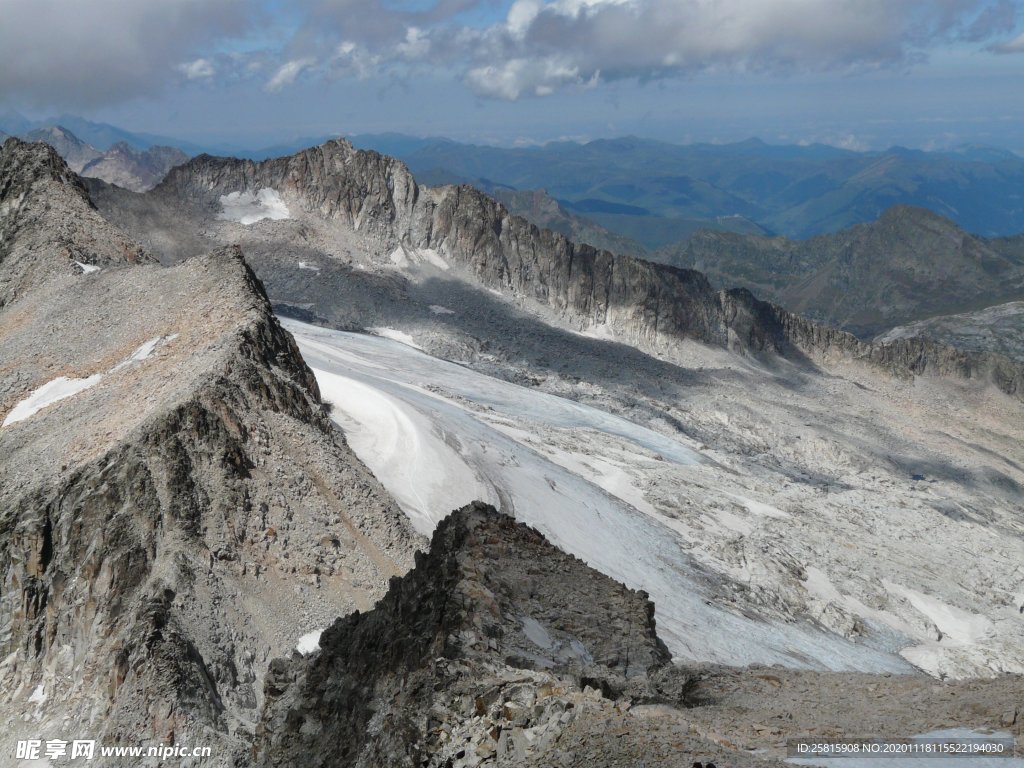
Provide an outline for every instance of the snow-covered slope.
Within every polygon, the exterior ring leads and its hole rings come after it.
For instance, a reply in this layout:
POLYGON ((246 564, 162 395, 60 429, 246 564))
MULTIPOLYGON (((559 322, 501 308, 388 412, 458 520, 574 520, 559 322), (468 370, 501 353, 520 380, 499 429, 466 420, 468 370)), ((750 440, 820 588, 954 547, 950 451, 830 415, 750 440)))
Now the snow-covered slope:
MULTIPOLYGON (((598 409, 485 376, 453 363, 441 361, 389 339, 328 330, 286 320, 334 413, 355 451, 399 501, 421 531, 428 531, 448 512, 475 498, 491 502, 540 530, 562 548, 627 585, 648 590, 657 605, 659 632, 678 658, 740 664, 759 662, 832 669, 909 670, 909 665, 876 637, 858 645, 807 621, 789 622, 742 614, 714 602, 711 575, 686 553, 688 530, 647 500, 643 488, 653 465, 668 463, 692 468, 699 475, 704 460, 695 448, 598 409)), ((751 529, 766 512, 759 502, 744 498, 721 525, 751 529)))
POLYGON ((759 371, 725 374, 703 407, 697 399, 675 417, 702 420, 674 428, 603 408, 615 400, 594 395, 588 404, 486 375, 465 365, 439 359, 391 338, 335 331, 286 320, 353 448, 398 500, 420 531, 427 532, 449 511, 475 498, 491 502, 539 529, 555 543, 610 576, 649 592, 657 605, 659 633, 678 658, 740 664, 759 662, 825 669, 908 670, 914 665, 936 676, 962 677, 1024 670, 1024 622, 1018 609, 1024 601, 1024 542, 1011 507, 987 491, 971 498, 990 503, 987 520, 955 512, 974 508, 958 497, 963 480, 901 480, 895 450, 904 451, 881 426, 886 420, 908 439, 932 440, 933 429, 917 434, 873 411, 889 402, 857 383, 842 386, 853 419, 848 426, 829 425, 818 434, 809 427, 818 394, 803 394, 759 371), (782 455, 837 474, 824 484, 798 479, 778 468, 776 454, 750 451, 785 438, 756 430, 763 419, 781 431, 794 419, 805 424, 782 455), (748 393, 740 404, 730 399, 733 386, 748 393), (684 436, 699 429, 701 443, 684 436))

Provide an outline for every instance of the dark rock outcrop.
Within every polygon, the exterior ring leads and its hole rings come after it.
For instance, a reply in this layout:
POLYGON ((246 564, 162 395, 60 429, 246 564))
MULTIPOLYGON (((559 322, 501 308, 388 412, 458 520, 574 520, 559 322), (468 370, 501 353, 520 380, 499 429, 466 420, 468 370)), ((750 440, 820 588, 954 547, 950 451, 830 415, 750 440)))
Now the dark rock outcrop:
MULTIPOLYGON (((672 668, 668 651, 655 633, 654 607, 645 594, 627 589, 549 544, 539 533, 479 502, 452 513, 437 526, 428 555, 417 555, 416 566, 406 577, 392 579, 389 592, 371 612, 341 618, 320 637, 321 652, 309 659, 275 660, 266 681, 266 707, 257 746, 258 764, 269 766, 343 766, 556 765, 560 754, 572 748, 568 724, 673 691, 680 705, 686 676, 672 668)), ((622 755, 607 755, 609 765, 622 755)))

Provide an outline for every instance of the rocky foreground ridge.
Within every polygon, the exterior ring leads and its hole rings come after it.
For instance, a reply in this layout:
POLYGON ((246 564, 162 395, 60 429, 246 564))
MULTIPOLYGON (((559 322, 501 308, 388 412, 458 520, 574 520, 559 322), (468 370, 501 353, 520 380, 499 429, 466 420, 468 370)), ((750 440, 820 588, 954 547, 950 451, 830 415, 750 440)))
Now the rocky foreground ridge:
POLYGON ((321 636, 319 654, 275 660, 265 682, 265 708, 254 751, 257 766, 420 766, 653 767, 688 766, 698 761, 733 767, 782 765, 787 739, 921 733, 941 726, 998 727, 1020 732, 1016 709, 1022 693, 1020 676, 947 684, 916 676, 792 672, 775 667, 734 668, 673 666, 655 631, 654 608, 644 593, 631 591, 550 545, 539 533, 479 502, 452 513, 437 527, 429 550, 406 577, 393 579, 388 594, 372 611, 341 618, 321 636))
POLYGON ((383 256, 400 246, 415 250, 432 250, 470 274, 479 284, 511 295, 582 330, 601 328, 610 331, 616 338, 646 350, 665 351, 684 338, 753 353, 772 352, 796 359, 843 358, 880 365, 897 375, 929 374, 988 380, 1010 395, 1024 398, 1024 366, 994 353, 961 352, 917 338, 890 345, 874 345, 806 320, 741 289, 716 290, 701 272, 657 264, 573 243, 561 235, 535 227, 470 186, 420 187, 402 162, 373 152, 357 150, 341 139, 290 156, 260 162, 200 156, 175 169, 150 193, 154 199, 184 202, 211 213, 219 209, 219 198, 237 192, 271 188, 307 213, 348 225, 383 256))
POLYGON ((293 647, 298 637, 382 596, 388 577, 408 570, 418 540, 401 511, 352 452, 324 413, 314 378, 274 316, 263 290, 237 250, 226 249, 164 269, 96 215, 76 178, 51 149, 10 140, 3 146, 0 285, 8 286, 0 313, 0 615, 1 764, 14 755, 14 740, 95 738, 102 743, 185 743, 211 745, 223 765, 251 746, 268 659, 293 647))

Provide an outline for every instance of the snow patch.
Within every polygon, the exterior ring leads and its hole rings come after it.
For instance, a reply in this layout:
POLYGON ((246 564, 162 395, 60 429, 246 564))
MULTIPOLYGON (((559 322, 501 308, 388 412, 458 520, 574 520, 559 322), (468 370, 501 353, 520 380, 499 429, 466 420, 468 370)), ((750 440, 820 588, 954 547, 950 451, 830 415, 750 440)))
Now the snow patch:
POLYGON ((220 197, 221 213, 216 217, 220 220, 233 221, 246 225, 250 225, 265 219, 282 220, 291 218, 289 209, 277 191, 270 188, 262 188, 257 193, 247 192, 234 192, 220 197))
POLYGON ((757 516, 781 519, 792 517, 789 514, 767 504, 753 500, 743 496, 732 494, 727 494, 746 507, 748 511, 757 516))
POLYGON ((421 346, 417 344, 411 335, 405 332, 399 330, 386 327, 375 327, 366 329, 371 333, 375 335, 393 340, 418 350, 424 350, 421 346))
POLYGON ((4 420, 2 426, 7 426, 11 424, 25 420, 44 408, 50 405, 79 393, 99 383, 103 377, 102 374, 94 374, 88 377, 79 379, 71 379, 61 376, 43 385, 32 392, 29 396, 18 403, 8 414, 4 420))
POLYGON ((43 704, 47 698, 43 684, 39 684, 33 691, 28 700, 30 703, 43 704))
POLYGON ((949 670, 956 671, 956 665, 962 660, 977 656, 985 656, 985 651, 977 645, 990 634, 994 624, 988 617, 949 605, 936 598, 901 585, 882 581, 887 590, 906 599, 915 610, 931 622, 940 634, 936 638, 902 650, 901 655, 916 666, 933 675, 941 675, 949 670))
POLYGON ((886 588, 902 596, 909 601, 914 608, 934 623, 945 639, 958 643, 970 644, 976 642, 986 636, 992 628, 992 622, 987 617, 948 605, 933 597, 906 587, 886 582, 886 588))
MULTIPOLYGON (((58 377, 36 389, 27 397, 18 403, 8 414, 0 426, 4 426, 25 420, 48 406, 77 394, 98 384, 106 374, 97 373, 85 378, 76 378, 58 377)), ((152 356, 157 348, 177 338, 178 333, 166 336, 158 336, 142 344, 126 359, 112 368, 108 373, 112 373, 131 365, 145 360, 152 356)))
POLYGON ((452 310, 441 305, 430 305, 429 309, 433 314, 438 315, 452 315, 457 314, 452 310))
POLYGON ((401 244, 389 255, 389 261, 401 270, 416 265, 428 264, 443 271, 449 270, 450 266, 447 262, 434 248, 411 248, 401 244))
POLYGON ((83 274, 88 274, 97 272, 101 270, 101 267, 94 265, 80 262, 76 260, 74 263, 80 268, 83 274))
POLYGON ((296 651, 303 655, 309 655, 316 652, 321 648, 319 642, 323 629, 312 631, 304 635, 299 638, 295 647, 296 651))
POLYGON ((151 339, 141 345, 127 358, 112 369, 112 372, 119 370, 128 366, 145 360, 151 357, 157 348, 177 338, 179 334, 173 334, 165 336, 158 336, 151 339))
POLYGON ((300 270, 307 270, 316 272, 320 272, 320 267, 313 264, 308 263, 304 261, 299 261, 297 265, 300 270))
POLYGON ((522 616, 520 619, 522 623, 524 632, 528 639, 543 650, 549 650, 555 647, 555 643, 550 636, 542 624, 535 619, 529 616, 522 616))

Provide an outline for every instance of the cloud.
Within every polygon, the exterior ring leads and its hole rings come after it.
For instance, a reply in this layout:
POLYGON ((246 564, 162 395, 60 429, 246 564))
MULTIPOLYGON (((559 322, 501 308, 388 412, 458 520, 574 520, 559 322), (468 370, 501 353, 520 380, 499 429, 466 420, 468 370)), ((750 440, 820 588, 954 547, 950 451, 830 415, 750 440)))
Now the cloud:
POLYGON ((189 80, 199 80, 211 78, 215 74, 216 70, 212 62, 205 58, 200 58, 190 62, 183 63, 178 66, 178 70, 189 80))
POLYGON ((294 83, 298 76, 305 70, 311 67, 316 63, 314 59, 310 58, 303 58, 288 61, 279 67, 275 73, 267 82, 264 87, 266 91, 272 93, 277 92, 294 83))
POLYGON ((0 100, 66 108, 96 108, 154 93, 170 82, 258 80, 267 92, 278 92, 304 77, 346 78, 450 76, 483 98, 506 100, 549 96, 564 89, 593 87, 603 82, 691 77, 708 71, 782 74, 829 71, 851 73, 903 66, 922 59, 939 46, 974 43, 998 54, 1024 51, 1024 36, 999 42, 1017 32, 1019 0, 514 0, 502 18, 490 22, 497 0, 440 0, 399 3, 394 0, 294 0, 287 14, 269 15, 267 0, 89 0, 4 0, 3 22, 0 26, 0 100), (259 45, 232 45, 248 37, 259 45))
POLYGON ((480 0, 442 0, 413 11, 402 10, 386 0, 320 0, 300 36, 300 50, 321 39, 320 55, 326 55, 323 40, 346 40, 350 53, 332 53, 331 74, 362 77, 388 72, 406 77, 417 68, 450 71, 481 97, 505 100, 546 96, 566 88, 588 88, 602 82, 630 79, 645 81, 723 71, 786 74, 827 71, 853 73, 903 66, 923 60, 936 47, 966 42, 987 42, 1014 29, 1017 22, 1017 0, 514 0, 501 20, 484 27, 459 24, 462 12, 488 4, 480 0))
POLYGON ((196 65, 201 60, 196 56, 220 41, 245 34, 261 16, 256 0, 162 0, 158 3, 135 0, 4 0, 0 30, 0 98, 45 107, 87 108, 104 106, 154 92, 187 71, 181 69, 183 61, 196 65))
POLYGON ((549 96, 557 89, 570 84, 581 85, 596 85, 600 72, 593 73, 589 82, 585 82, 580 73, 579 67, 572 64, 570 60, 556 56, 535 59, 515 58, 498 65, 491 65, 470 69, 465 79, 470 88, 481 95, 514 101, 524 95, 549 96))
POLYGON ((1001 43, 992 45, 990 48, 991 51, 1002 54, 1019 53, 1024 53, 1024 34, 1021 35, 1011 40, 1001 43))
POLYGON ((861 71, 902 65, 921 57, 931 47, 965 39, 984 40, 1014 24, 1017 16, 1011 3, 968 0, 738 0, 556 0, 542 4, 536 0, 516 0, 503 22, 481 33, 469 55, 477 61, 464 78, 468 86, 482 96, 507 99, 549 94, 562 87, 631 78, 642 80, 683 76, 709 71, 793 73, 804 71, 861 71))

